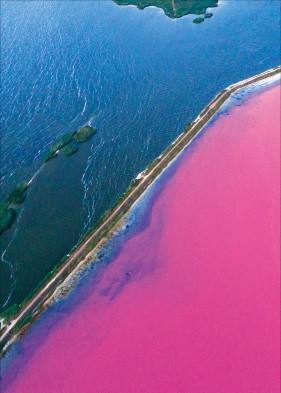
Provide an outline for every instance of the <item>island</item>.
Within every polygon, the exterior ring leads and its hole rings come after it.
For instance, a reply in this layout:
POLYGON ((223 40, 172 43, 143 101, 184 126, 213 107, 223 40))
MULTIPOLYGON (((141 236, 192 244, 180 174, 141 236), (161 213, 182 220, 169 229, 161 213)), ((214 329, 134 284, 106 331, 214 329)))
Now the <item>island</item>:
POLYGON ((134 5, 141 10, 151 6, 161 8, 168 17, 173 18, 180 18, 186 15, 205 15, 207 8, 218 7, 218 0, 205 0, 201 1, 187 0, 114 0, 118 5, 123 6, 134 5))
POLYGON ((47 162, 56 157, 60 150, 64 149, 65 155, 70 156, 78 151, 78 147, 74 142, 80 143, 84 143, 90 140, 97 131, 97 128, 86 125, 77 131, 73 131, 64 135, 51 147, 49 151, 45 157, 44 162, 47 162), (67 148, 64 147, 67 146, 67 148))
POLYGON ((202 23, 203 21, 204 23, 204 18, 202 17, 197 17, 199 18, 195 18, 193 21, 193 23, 198 24, 202 23))
POLYGON ((83 127, 77 131, 74 136, 74 140, 79 143, 84 143, 90 140, 93 135, 97 132, 97 129, 94 127, 88 126, 88 125, 83 127))
POLYGON ((76 131, 73 131, 73 132, 63 135, 50 149, 45 158, 45 162, 46 162, 56 157, 57 153, 65 146, 71 142, 76 133, 76 131))

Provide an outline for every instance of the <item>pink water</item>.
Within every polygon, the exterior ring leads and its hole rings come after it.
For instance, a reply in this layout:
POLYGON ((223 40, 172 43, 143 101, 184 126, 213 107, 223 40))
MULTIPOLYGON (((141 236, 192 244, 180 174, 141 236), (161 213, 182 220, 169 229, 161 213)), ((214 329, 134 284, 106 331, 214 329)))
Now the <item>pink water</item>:
POLYGON ((183 157, 176 171, 154 202, 149 225, 144 230, 128 240, 114 262, 106 269, 100 281, 84 302, 62 317, 32 356, 27 350, 20 359, 20 370, 7 391, 23 393, 39 392, 58 393, 156 393, 280 393, 279 376, 280 344, 279 338, 280 252, 279 232, 280 126, 280 85, 251 96, 241 107, 234 107, 228 116, 221 116, 183 157))

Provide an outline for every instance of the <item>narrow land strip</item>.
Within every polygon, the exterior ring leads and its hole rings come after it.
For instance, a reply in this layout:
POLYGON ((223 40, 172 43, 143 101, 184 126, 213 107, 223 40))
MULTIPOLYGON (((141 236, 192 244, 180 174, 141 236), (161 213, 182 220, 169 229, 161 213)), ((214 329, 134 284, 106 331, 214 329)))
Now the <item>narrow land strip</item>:
POLYGON ((146 170, 143 175, 116 206, 97 228, 94 229, 73 252, 66 261, 50 279, 18 313, 8 324, 3 330, 0 341, 3 354, 17 335, 18 331, 32 314, 38 315, 38 311, 45 301, 52 296, 54 292, 61 283, 72 275, 76 267, 84 263, 90 255, 98 248, 105 237, 115 229, 120 220, 138 200, 139 198, 158 177, 178 156, 216 114, 229 97, 236 91, 249 85, 268 78, 280 73, 281 67, 279 66, 230 86, 217 95, 214 99, 197 118, 193 123, 189 125, 184 133, 180 135, 176 141, 170 146, 164 154, 153 162, 146 170))

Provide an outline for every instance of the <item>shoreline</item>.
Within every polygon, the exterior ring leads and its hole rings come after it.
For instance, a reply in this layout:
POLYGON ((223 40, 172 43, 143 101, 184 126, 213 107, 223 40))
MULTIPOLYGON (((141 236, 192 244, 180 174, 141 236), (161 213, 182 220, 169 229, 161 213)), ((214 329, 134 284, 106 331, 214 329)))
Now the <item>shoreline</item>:
POLYGON ((123 196, 122 200, 118 202, 104 219, 86 236, 69 257, 66 262, 61 264, 54 276, 49 279, 37 292, 10 321, 3 330, 0 340, 3 355, 14 341, 23 334, 37 317, 47 308, 54 298, 55 294, 68 282, 72 279, 79 270, 88 263, 90 258, 98 249, 104 245, 120 225, 133 206, 138 202, 140 198, 155 182, 163 171, 168 168, 194 139, 214 117, 233 93, 243 88, 260 82, 272 78, 276 79, 281 70, 279 66, 252 77, 231 85, 218 94, 211 102, 187 128, 170 146, 166 151, 149 165, 146 169, 123 196))

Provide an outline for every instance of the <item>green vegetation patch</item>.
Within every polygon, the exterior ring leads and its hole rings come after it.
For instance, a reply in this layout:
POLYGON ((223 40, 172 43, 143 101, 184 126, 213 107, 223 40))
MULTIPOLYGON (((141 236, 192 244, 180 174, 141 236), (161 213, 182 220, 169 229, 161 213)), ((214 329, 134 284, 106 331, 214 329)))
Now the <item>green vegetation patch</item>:
POLYGON ((74 154, 78 151, 78 147, 75 145, 71 145, 64 147, 63 151, 65 155, 66 156, 70 156, 74 154))
POLYGON ((211 18, 213 15, 213 13, 206 13, 204 16, 205 20, 207 18, 211 18))
POLYGON ((24 202, 25 198, 24 192, 25 192, 28 186, 28 182, 24 180, 24 182, 18 184, 18 186, 13 190, 11 192, 5 200, 0 203, 0 235, 6 230, 10 228, 12 224, 16 217, 16 212, 13 206, 24 202))
POLYGON ((45 157, 44 160, 44 162, 47 162, 56 157, 57 154, 53 152, 49 151, 45 157))
POLYGON ((7 199, 8 204, 19 204, 24 202, 25 198, 25 196, 23 195, 26 190, 28 186, 28 182, 27 181, 23 181, 25 182, 20 183, 9 195, 7 199))
POLYGON ((54 153, 63 148, 63 147, 71 142, 73 138, 76 133, 76 131, 73 131, 73 132, 66 134, 59 139, 50 149, 50 152, 54 153))
POLYGON ((74 137, 74 140, 79 143, 83 143, 88 141, 97 131, 96 127, 86 126, 78 130, 74 137))
POLYGON ((64 135, 52 146, 47 154, 44 159, 44 162, 47 162, 56 157, 58 151, 62 149, 62 148, 70 143, 73 139, 76 133, 76 131, 74 131, 64 135))
POLYGON ((195 18, 193 21, 193 23, 198 24, 202 23, 202 21, 203 23, 205 19, 202 17, 197 17, 199 18, 195 18))
POLYGON ((5 310, 6 311, 1 312, 0 317, 5 319, 9 319, 16 314, 19 310, 19 306, 15 304, 11 306, 5 310))
POLYGON ((6 230, 10 228, 13 222, 16 217, 16 212, 13 208, 9 208, 7 204, 5 203, 1 203, 0 212, 0 235, 6 230))

